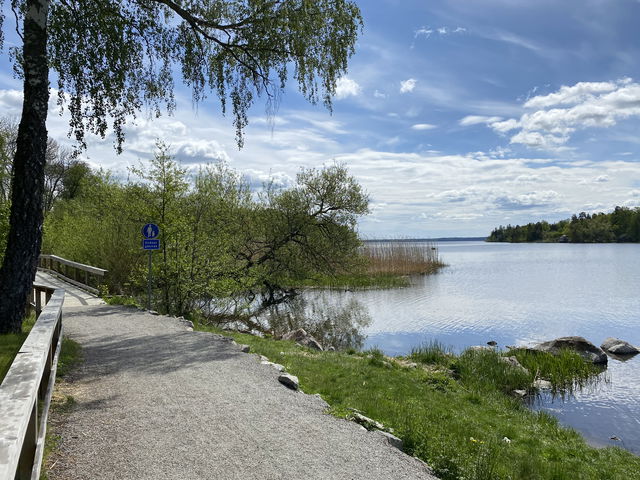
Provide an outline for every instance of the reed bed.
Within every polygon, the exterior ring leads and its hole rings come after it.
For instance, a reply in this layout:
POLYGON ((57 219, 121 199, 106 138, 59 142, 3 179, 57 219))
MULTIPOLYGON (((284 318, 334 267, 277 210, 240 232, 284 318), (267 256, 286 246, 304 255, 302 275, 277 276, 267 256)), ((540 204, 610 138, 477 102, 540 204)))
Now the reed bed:
POLYGON ((368 260, 367 267, 367 273, 372 274, 413 275, 436 273, 444 265, 439 256, 437 245, 430 242, 413 242, 398 240, 391 241, 367 242, 362 248, 362 254, 368 260))

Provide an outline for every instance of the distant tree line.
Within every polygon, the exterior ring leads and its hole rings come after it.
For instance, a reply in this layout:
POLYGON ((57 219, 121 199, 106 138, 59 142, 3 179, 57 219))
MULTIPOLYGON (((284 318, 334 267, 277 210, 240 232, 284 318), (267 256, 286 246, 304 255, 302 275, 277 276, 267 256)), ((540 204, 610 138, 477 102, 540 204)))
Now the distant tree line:
POLYGON ((612 213, 602 213, 588 214, 583 212, 568 219, 553 223, 542 221, 521 226, 515 225, 500 226, 492 231, 486 240, 490 242, 509 242, 513 243, 528 242, 556 242, 587 243, 640 242, 640 208, 630 208, 617 206, 612 213))

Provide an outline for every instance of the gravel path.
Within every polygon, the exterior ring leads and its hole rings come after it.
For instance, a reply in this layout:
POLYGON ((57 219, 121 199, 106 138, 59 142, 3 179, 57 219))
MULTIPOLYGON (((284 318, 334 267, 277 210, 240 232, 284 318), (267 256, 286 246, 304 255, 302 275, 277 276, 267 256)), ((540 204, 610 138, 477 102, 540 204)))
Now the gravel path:
POLYGON ((182 480, 213 479, 433 479, 424 464, 392 447, 380 433, 364 431, 359 425, 324 414, 327 404, 318 397, 289 390, 277 381, 278 372, 272 366, 260 364, 258 355, 241 353, 238 346, 221 336, 191 331, 176 319, 154 315, 131 308, 102 305, 65 307, 64 318, 65 333, 83 346, 84 361, 65 393, 73 395, 76 405, 55 428, 61 439, 55 463, 49 473, 49 479, 178 479, 182 480))

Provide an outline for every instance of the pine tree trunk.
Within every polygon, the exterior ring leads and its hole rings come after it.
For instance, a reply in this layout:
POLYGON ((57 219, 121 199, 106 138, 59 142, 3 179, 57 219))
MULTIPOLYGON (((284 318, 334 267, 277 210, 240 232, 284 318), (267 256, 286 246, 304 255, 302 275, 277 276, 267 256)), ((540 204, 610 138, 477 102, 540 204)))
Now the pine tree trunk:
POLYGON ((43 199, 45 156, 47 140, 46 122, 49 96, 48 65, 46 50, 47 35, 46 28, 49 0, 27 0, 23 31, 24 39, 23 57, 24 79, 24 95, 22 115, 18 131, 16 152, 13 168, 10 226, 4 262, 0 271, 0 333, 19 332, 28 302, 28 298, 35 275, 41 244, 43 213, 42 203, 43 199))

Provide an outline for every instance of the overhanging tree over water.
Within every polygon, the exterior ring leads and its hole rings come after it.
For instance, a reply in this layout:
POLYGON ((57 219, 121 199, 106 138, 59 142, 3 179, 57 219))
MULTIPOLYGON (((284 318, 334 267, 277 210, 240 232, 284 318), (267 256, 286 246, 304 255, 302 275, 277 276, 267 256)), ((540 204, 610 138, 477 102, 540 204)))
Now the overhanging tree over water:
POLYGON ((0 273, 0 333, 19 331, 30 287, 34 277, 41 243, 43 185, 47 136, 46 124, 49 96, 49 64, 57 74, 58 103, 67 108, 71 117, 70 132, 83 147, 87 131, 104 137, 111 127, 115 135, 115 148, 121 152, 126 121, 144 108, 157 115, 163 110, 172 111, 175 107, 173 88, 177 75, 192 90, 194 102, 201 102, 211 91, 220 101, 223 114, 231 107, 238 145, 242 146, 242 132, 247 123, 247 111, 257 97, 265 97, 269 106, 274 107, 288 79, 292 76, 303 95, 312 103, 320 101, 330 109, 338 78, 345 73, 361 24, 360 11, 352 0, 138 0, 120 1, 57 0, 11 0, 24 48, 15 52, 16 64, 24 79, 24 104, 18 132, 13 168, 10 226, 5 257, 0 273))

